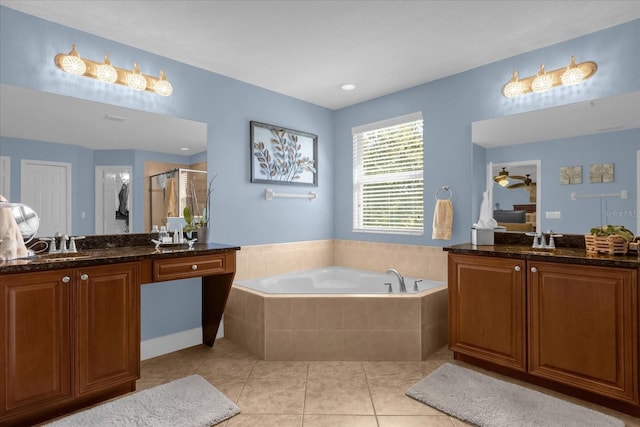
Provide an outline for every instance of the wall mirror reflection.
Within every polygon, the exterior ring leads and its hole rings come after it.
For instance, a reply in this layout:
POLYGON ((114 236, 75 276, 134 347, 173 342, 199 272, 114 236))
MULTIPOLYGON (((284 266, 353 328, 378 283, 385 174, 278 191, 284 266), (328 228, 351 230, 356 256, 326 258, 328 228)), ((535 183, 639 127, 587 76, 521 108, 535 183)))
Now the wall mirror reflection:
POLYGON ((487 183, 494 188, 492 206, 498 203, 501 210, 514 210, 514 205, 528 204, 524 201, 511 199, 518 194, 526 199, 527 193, 518 189, 501 191, 493 179, 505 166, 510 175, 534 177, 532 169, 518 169, 535 159, 541 162, 534 180, 537 184, 536 205, 536 230, 573 234, 584 234, 600 224, 618 224, 636 232, 640 230, 638 214, 640 208, 638 204, 638 165, 640 153, 640 91, 623 94, 471 123, 475 161, 487 166, 487 183), (595 164, 614 164, 616 177, 610 182, 593 184, 589 182, 589 168, 595 164), (628 191, 628 199, 591 197, 572 199, 572 193, 583 195, 616 194, 623 190, 628 191), (569 183, 561 173, 575 166, 581 166, 583 178, 569 183))
POLYGON ((148 176, 176 168, 206 170, 207 127, 204 123, 70 97, 2 84, 0 88, 0 157, 3 171, 0 175, 0 185, 9 201, 28 204, 39 214, 41 222, 38 237, 52 236, 56 233, 74 235, 110 234, 147 232, 151 230, 148 176))
POLYGON ((539 181, 540 171, 540 160, 510 162, 491 165, 491 178, 493 182, 492 197, 494 218, 500 227, 505 227, 507 231, 533 232, 539 229, 537 213, 538 209, 538 194, 542 187, 539 181))

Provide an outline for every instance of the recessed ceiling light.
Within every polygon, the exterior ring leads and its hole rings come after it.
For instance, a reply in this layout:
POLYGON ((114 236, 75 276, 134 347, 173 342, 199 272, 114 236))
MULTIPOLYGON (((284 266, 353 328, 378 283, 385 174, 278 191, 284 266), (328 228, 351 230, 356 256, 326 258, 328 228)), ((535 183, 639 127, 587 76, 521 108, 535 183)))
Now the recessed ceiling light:
POLYGON ((183 151, 189 151, 189 148, 185 147, 181 147, 180 150, 183 151))
POLYGON ((349 83, 345 83, 340 86, 341 89, 345 91, 350 91, 355 89, 356 88, 355 84, 349 83))

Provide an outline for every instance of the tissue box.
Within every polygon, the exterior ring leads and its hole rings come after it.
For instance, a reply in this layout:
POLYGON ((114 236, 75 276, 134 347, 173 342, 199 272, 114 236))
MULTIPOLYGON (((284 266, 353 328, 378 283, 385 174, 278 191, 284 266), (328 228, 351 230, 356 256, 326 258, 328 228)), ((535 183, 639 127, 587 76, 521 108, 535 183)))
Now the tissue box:
POLYGON ((472 227, 471 232, 471 245, 494 245, 494 228, 480 228, 472 227))

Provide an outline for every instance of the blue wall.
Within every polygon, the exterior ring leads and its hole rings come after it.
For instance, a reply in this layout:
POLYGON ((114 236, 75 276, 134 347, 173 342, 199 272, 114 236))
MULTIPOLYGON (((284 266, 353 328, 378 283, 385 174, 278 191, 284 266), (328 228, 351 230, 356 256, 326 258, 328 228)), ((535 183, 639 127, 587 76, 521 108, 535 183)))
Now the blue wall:
POLYGON ((131 231, 135 233, 144 233, 144 202, 145 198, 144 161, 164 162, 187 165, 202 161, 206 153, 189 156, 183 156, 166 154, 141 150, 92 150, 74 145, 0 137, 0 155, 11 157, 11 189, 12 201, 19 201, 20 187, 21 159, 41 160, 70 163, 73 177, 83 177, 79 179, 72 179, 72 235, 79 235, 95 234, 95 166, 133 166, 133 175, 131 180, 133 197, 131 209, 134 213, 131 225, 131 231))
MULTIPOLYGON (((484 183, 485 153, 471 144, 471 123, 475 121, 606 96, 640 90, 640 81, 627 71, 640 68, 640 20, 498 62, 340 110, 333 111, 82 32, 0 7, 0 83, 14 85, 199 121, 207 124, 208 151, 206 157, 210 174, 218 174, 213 204, 214 230, 218 241, 240 245, 263 244, 336 238, 440 246, 469 241, 469 226, 476 218, 484 183), (422 110, 424 117, 425 160, 425 235, 421 237, 352 233, 352 127, 422 110), (269 186, 249 183, 249 120, 254 120, 309 132, 319 136, 319 173, 318 198, 314 203, 293 199, 264 200, 264 190, 269 186), (69 50, 72 43, 76 43, 82 56, 95 59, 108 52, 113 64, 124 66, 138 62, 145 74, 156 74, 162 67, 174 86, 174 95, 165 98, 62 73, 52 64, 55 54, 69 50), (572 54, 579 60, 595 60, 600 67, 597 75, 580 86, 554 89, 546 94, 505 99, 499 91, 516 68, 522 76, 535 74, 540 63, 545 63, 549 69, 561 68, 572 54), (435 191, 442 185, 452 186, 455 211, 453 240, 433 241, 430 233, 435 191)), ((199 326, 199 288, 189 280, 143 286, 142 336, 147 339, 199 326), (173 303, 176 292, 182 299, 173 303)), ((289 191, 290 187, 280 187, 275 191, 289 191)))
MULTIPOLYGON (((505 147, 486 149, 486 161, 497 163, 524 160, 541 160, 541 192, 540 209, 542 230, 560 231, 564 233, 585 234, 593 227, 603 224, 623 225, 637 234, 637 207, 636 203, 637 185, 636 164, 637 152, 640 148, 640 129, 620 131, 505 147), (614 163, 614 181, 609 183, 590 183, 589 176, 590 164, 614 163), (582 184, 560 185, 560 168, 564 166, 575 166, 582 165, 582 184), (585 195, 618 193, 622 190, 627 190, 630 198, 605 198, 606 204, 601 207, 599 198, 571 200, 571 193, 585 195), (545 219, 545 211, 561 211, 561 219, 545 219)), ((526 193, 522 191, 504 190, 511 193, 526 193)), ((511 209, 511 206, 503 205, 502 209, 511 209)), ((498 198, 494 192, 494 202, 498 198)))
MULTIPOLYGON (((485 183, 486 161, 483 151, 471 144, 471 122, 640 90, 640 81, 631 70, 637 70, 640 65, 640 19, 625 24, 565 42, 489 64, 475 69, 343 109, 336 112, 334 125, 336 185, 335 190, 335 238, 379 241, 441 246, 469 241, 469 227, 477 219, 485 183), (365 234, 352 232, 351 174, 352 150, 351 127, 421 110, 424 114, 425 168, 425 235, 421 237, 365 234), (522 76, 535 75, 540 64, 544 63, 548 69, 561 68, 567 64, 572 54, 579 61, 594 60, 599 66, 597 75, 580 85, 572 87, 557 87, 544 94, 532 94, 510 99, 501 96, 501 88, 509 79, 514 68, 522 76), (435 191, 444 184, 453 188, 454 222, 452 241, 433 241, 430 233, 435 203, 435 191)), ((635 203, 635 191, 629 186, 630 196, 635 203)), ((542 209, 553 206, 551 202, 542 209)))
MULTIPOLYGON (((21 13, 4 7, 0 7, 0 83, 24 87, 193 120, 206 123, 208 146, 207 154, 208 172, 217 176, 212 207, 214 218, 213 228, 218 241, 242 245, 326 239, 333 237, 333 200, 331 196, 333 185, 333 111, 143 51, 21 13), (318 198, 312 204, 293 199, 265 202, 264 191, 267 185, 250 183, 249 123, 253 120, 318 134, 318 198), (69 51, 72 43, 76 44, 81 56, 99 60, 107 51, 113 64, 124 67, 137 61, 143 73, 155 75, 163 68, 175 89, 170 97, 137 92, 118 85, 108 85, 93 79, 81 78, 62 72, 55 66, 53 59, 57 53, 69 51)), ((291 188, 281 186, 280 191, 287 191, 291 188)))

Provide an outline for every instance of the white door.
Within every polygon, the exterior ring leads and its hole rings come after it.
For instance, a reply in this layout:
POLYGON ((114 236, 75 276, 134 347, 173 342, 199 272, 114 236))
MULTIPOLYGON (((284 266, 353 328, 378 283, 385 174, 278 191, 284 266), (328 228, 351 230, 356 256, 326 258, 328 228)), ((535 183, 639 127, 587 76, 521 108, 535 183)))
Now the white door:
POLYGON ((10 193, 10 157, 4 156, 0 156, 0 195, 4 196, 8 201, 12 201, 10 193))
POLYGON ((24 159, 21 162, 21 194, 20 201, 35 210, 40 219, 40 223, 37 237, 53 236, 57 233, 71 235, 71 163, 50 162, 24 159))
POLYGON ((96 201, 95 207, 96 215, 96 234, 118 234, 130 232, 131 204, 131 188, 130 183, 132 171, 132 166, 96 166, 95 171, 95 181, 96 189, 95 193, 96 201))

